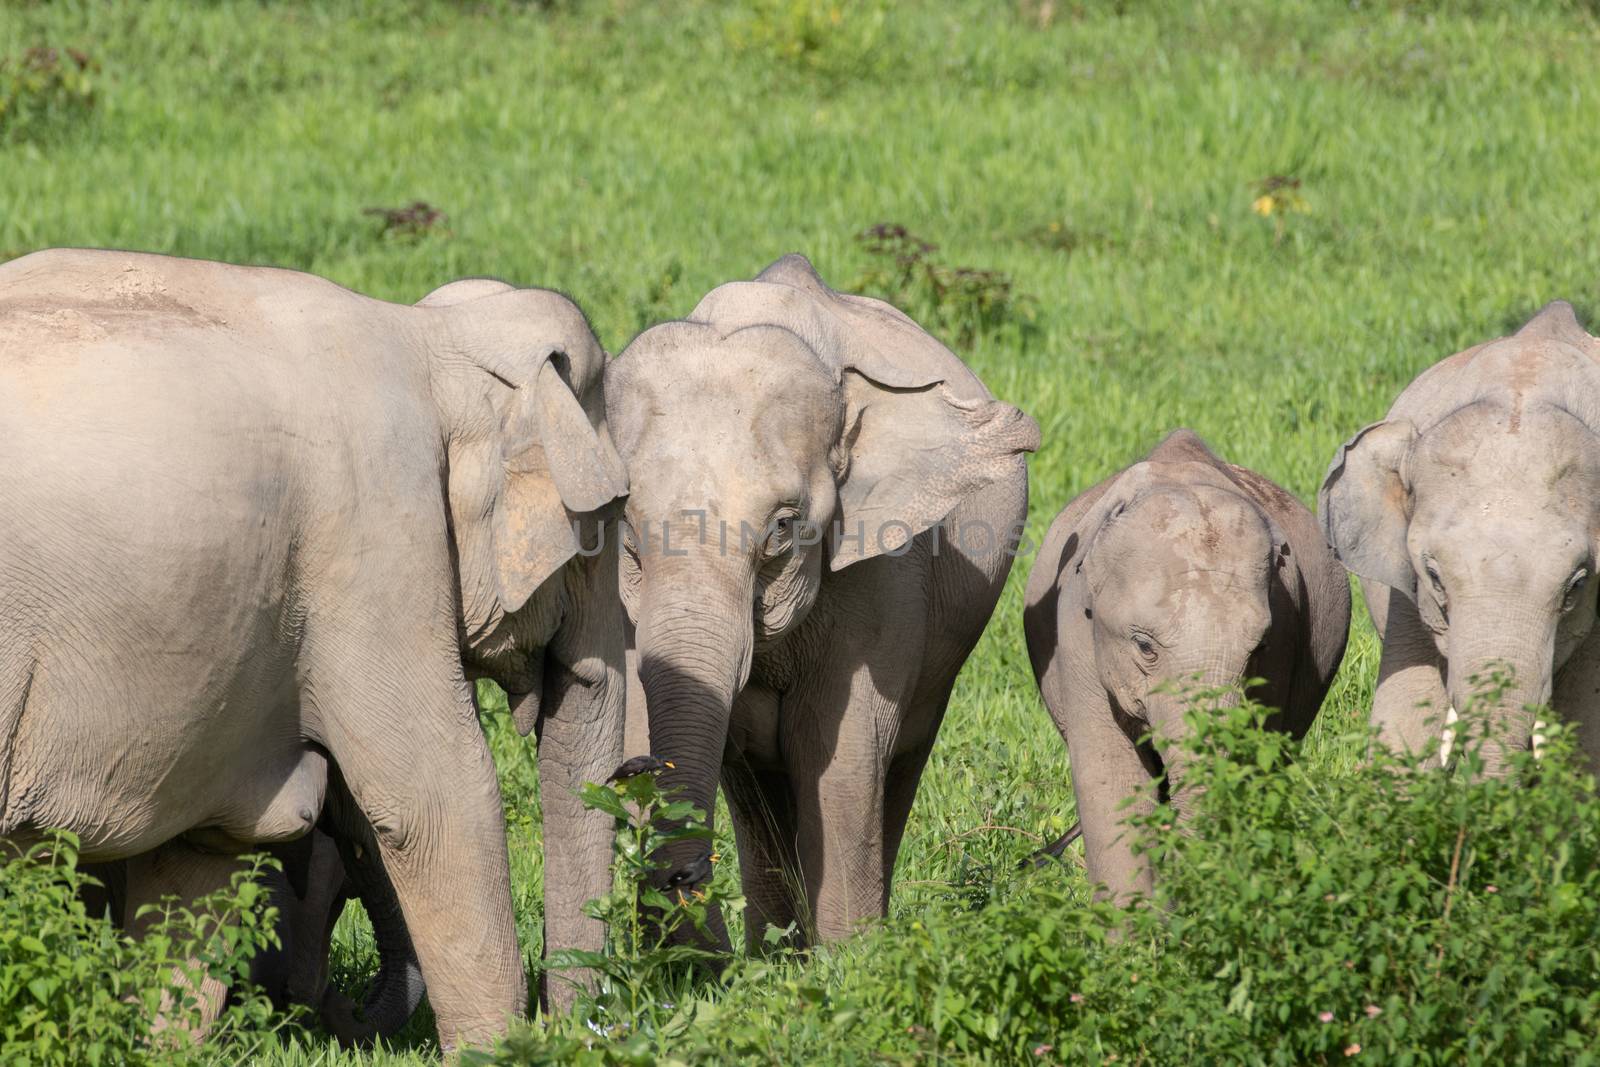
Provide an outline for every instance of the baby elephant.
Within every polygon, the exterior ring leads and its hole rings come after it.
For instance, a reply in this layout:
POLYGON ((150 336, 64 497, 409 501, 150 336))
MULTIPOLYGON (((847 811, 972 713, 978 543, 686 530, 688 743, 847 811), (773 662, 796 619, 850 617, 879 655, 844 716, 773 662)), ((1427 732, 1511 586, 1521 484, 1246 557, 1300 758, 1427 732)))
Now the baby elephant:
POLYGON ((1202 687, 1227 687, 1252 677, 1266 680, 1250 697, 1278 710, 1268 725, 1302 737, 1313 720, 1343 656, 1350 616, 1350 585, 1308 509, 1266 478, 1221 460, 1191 430, 1175 430, 1147 458, 1074 498, 1051 524, 1026 589, 1025 632, 1035 675, 1053 719, 1067 743, 1090 880, 1118 901, 1150 890, 1154 879, 1147 859, 1134 854, 1118 820, 1154 807, 1152 782, 1163 777, 1182 818, 1184 806, 1183 699, 1175 686, 1196 678, 1202 687), (1154 743, 1138 743, 1149 732, 1154 743))

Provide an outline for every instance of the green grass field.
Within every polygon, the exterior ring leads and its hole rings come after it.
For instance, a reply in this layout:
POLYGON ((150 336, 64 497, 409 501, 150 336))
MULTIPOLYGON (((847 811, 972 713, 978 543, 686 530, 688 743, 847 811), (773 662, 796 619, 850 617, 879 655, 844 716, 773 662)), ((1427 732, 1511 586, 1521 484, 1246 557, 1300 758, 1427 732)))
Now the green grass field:
MULTIPOLYGON (((1454 4, 1036 2, 661 4, 606 0, 499 3, 0 2, 0 102, 26 48, 77 48, 94 60, 92 108, 61 99, 23 123, 0 117, 0 260, 51 245, 109 246, 304 269, 380 297, 409 302, 452 277, 483 274, 565 290, 582 304, 612 353, 650 322, 685 314, 707 289, 801 250, 837 288, 861 279, 877 262, 855 235, 876 223, 900 223, 936 245, 942 263, 1003 272, 1024 300, 960 350, 997 395, 1030 411, 1044 432, 1030 475, 1034 537, 1073 495, 1139 456, 1170 428, 1192 426, 1229 460, 1258 469, 1309 502, 1338 443, 1379 416, 1416 372, 1451 352, 1510 330, 1549 298, 1570 298, 1592 330, 1600 320, 1600 25, 1591 9, 1454 4), (425 233, 388 233, 368 210, 422 200, 448 215, 425 233), (1269 216, 1252 206, 1274 175, 1299 181, 1269 216)), ((911 818, 897 872, 895 914, 1020 892, 1014 861, 1074 819, 1067 758, 1032 684, 1020 626, 1025 557, 962 677, 911 818)), ((532 756, 501 717, 490 722, 510 813, 516 901, 528 956, 539 953, 539 824, 532 756)), ((1308 758, 1333 775, 1349 768, 1377 666, 1377 644, 1360 608, 1342 674, 1322 714, 1308 758)), ((315 1035, 286 1039, 271 1061, 291 1065, 428 1061, 432 1023, 422 1019, 393 1055, 345 1055, 315 1035)), ((375 965, 359 915, 344 917, 335 969, 348 982, 375 965)), ((941 312, 922 298, 907 310, 926 321, 941 312)))

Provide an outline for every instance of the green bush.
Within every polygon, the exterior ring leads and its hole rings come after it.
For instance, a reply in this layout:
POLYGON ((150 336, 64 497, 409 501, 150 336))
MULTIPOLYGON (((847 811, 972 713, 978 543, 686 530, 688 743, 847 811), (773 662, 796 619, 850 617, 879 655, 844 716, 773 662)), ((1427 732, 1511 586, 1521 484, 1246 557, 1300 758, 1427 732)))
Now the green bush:
POLYGON ((1232 709, 1198 705, 1191 715, 1198 801, 1187 825, 1166 805, 1138 823, 1141 844, 1161 872, 1155 899, 1126 909, 1086 900, 1076 871, 1046 870, 976 913, 951 906, 887 925, 857 943, 819 953, 803 967, 750 962, 686 1032, 648 1048, 618 1048, 592 1032, 521 1033, 512 1062, 556 1063, 551 1041, 585 1048, 595 1063, 756 1062, 1181 1063, 1320 1064, 1364 1060, 1403 1064, 1600 1064, 1600 799, 1566 732, 1553 731, 1540 760, 1523 756, 1507 781, 1482 781, 1471 753, 1447 774, 1382 754, 1348 774, 1333 776, 1298 761, 1294 742, 1259 728, 1265 710, 1247 703, 1232 709))
POLYGON ((271 1009, 266 999, 241 987, 254 953, 277 939, 273 929, 275 914, 257 880, 267 860, 259 857, 233 877, 231 887, 183 907, 171 901, 144 909, 157 916, 141 939, 135 940, 86 910, 79 890, 98 883, 78 868, 76 838, 60 832, 24 854, 0 861, 0 1062, 12 1067, 39 1065, 164 1064, 212 1061, 221 1049, 242 1057, 270 1031, 271 1009), (201 1008, 191 992, 206 977, 234 984, 235 996, 201 1043, 190 1038, 201 1008), (168 1025, 162 1033, 152 1033, 152 1022, 161 1016, 168 1025))
POLYGON ((882 1, 844 3, 837 0, 755 0, 725 24, 725 37, 735 52, 748 53, 838 82, 871 74, 885 62, 884 39, 888 9, 882 1))

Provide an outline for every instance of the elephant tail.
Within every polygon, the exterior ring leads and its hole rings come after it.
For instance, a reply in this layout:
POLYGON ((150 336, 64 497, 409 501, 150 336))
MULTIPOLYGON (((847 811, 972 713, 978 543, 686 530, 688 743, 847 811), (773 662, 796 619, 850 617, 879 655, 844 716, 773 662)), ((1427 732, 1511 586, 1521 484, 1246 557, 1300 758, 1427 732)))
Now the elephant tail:
POLYGON ((1058 860, 1069 846, 1082 836, 1082 825, 1080 821, 1074 823, 1067 831, 1051 844, 1035 852, 1018 863, 1019 869, 1031 868, 1038 869, 1045 867, 1053 860, 1058 860))

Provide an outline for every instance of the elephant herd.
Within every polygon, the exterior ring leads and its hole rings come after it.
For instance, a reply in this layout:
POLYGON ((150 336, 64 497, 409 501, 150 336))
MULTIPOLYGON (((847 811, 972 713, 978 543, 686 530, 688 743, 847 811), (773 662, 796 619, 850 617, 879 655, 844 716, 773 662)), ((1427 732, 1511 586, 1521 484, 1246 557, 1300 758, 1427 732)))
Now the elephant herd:
MULTIPOLYGON (((751 945, 776 926, 801 945, 838 939, 887 910, 899 840, 957 675, 990 618, 1021 542, 1035 421, 991 393, 951 351, 888 303, 831 290, 797 254, 707 294, 685 320, 651 326, 609 360, 577 305, 561 294, 477 278, 447 284, 410 307, 373 300, 304 273, 110 251, 50 250, 0 264, 0 843, 26 848, 55 827, 72 831, 109 890, 101 906, 138 932, 138 904, 219 889, 251 851, 276 853, 283 948, 257 963, 276 998, 310 1005, 344 1038, 393 1033, 427 989, 445 1048, 490 1039, 527 1006, 499 787, 474 706, 474 678, 498 682, 520 732, 536 734, 543 818, 545 951, 602 948, 606 932, 582 905, 610 888, 611 817, 583 808, 577 790, 646 751, 660 758, 662 783, 711 813, 720 787, 732 812, 751 945), (331 924, 352 894, 372 915, 382 966, 359 1009, 326 981, 331 924)), ((1551 705, 1574 722, 1588 758, 1600 760, 1600 668, 1593 573, 1600 508, 1600 344, 1557 302, 1516 332, 1439 362, 1336 453, 1313 513, 1263 476, 1226 462, 1190 431, 1174 431, 1145 458, 1065 504, 1031 565, 1024 620, 1033 672, 1069 751, 1090 879, 1118 898, 1150 889, 1154 874, 1121 834, 1130 804, 1187 803, 1180 678, 1225 687, 1255 678, 1272 727, 1304 735, 1341 664, 1356 574, 1384 644, 1371 717, 1387 744, 1430 753, 1491 665, 1507 672, 1482 757, 1488 774, 1537 740, 1533 706, 1551 705)), ((690 885, 710 875, 704 841, 678 840, 660 858, 662 884, 690 885)), ((566 1008, 584 975, 545 975, 543 1002, 566 1008)))

